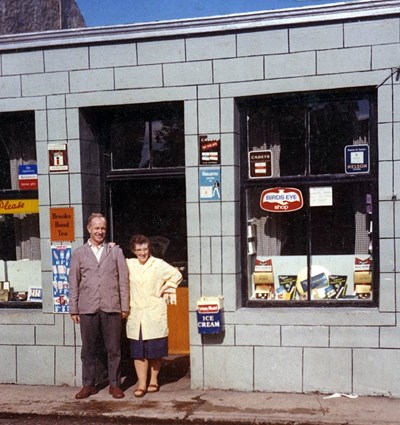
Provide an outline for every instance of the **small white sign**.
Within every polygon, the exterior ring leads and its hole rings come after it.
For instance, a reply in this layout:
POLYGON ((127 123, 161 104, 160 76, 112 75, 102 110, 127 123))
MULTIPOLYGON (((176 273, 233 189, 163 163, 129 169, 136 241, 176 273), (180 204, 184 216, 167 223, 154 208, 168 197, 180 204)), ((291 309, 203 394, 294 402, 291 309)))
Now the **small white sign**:
POLYGON ((333 194, 332 187, 311 187, 309 192, 310 198, 310 207, 327 206, 332 206, 333 204, 333 194))
POLYGON ((351 152, 350 155, 350 163, 353 164, 362 164, 365 162, 364 159, 364 152, 360 151, 361 152, 351 152))

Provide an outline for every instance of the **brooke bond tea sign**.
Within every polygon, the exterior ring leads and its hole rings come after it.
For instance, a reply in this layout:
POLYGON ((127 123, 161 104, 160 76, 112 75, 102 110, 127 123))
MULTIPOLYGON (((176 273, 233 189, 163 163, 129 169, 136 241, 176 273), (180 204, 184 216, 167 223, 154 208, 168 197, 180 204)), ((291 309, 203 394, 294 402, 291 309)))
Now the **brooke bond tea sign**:
POLYGON ((292 212, 301 209, 303 206, 303 198, 302 194, 300 190, 295 188, 271 188, 263 191, 261 195, 260 202, 260 208, 266 211, 273 212, 292 212))

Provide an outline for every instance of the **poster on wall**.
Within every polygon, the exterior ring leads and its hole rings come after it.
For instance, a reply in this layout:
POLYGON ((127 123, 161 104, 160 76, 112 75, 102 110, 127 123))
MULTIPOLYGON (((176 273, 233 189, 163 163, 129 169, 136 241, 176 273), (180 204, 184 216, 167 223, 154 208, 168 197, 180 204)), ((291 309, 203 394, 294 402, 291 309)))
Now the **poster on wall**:
POLYGON ((50 235, 51 241, 63 242, 65 241, 70 242, 75 240, 74 225, 74 207, 51 207, 50 210, 50 235))
POLYGON ((68 159, 67 144, 48 144, 49 160, 49 172, 67 172, 69 168, 68 165, 68 159))
POLYGON ((53 302, 53 313, 69 313, 69 279, 68 281, 70 267, 71 251, 71 245, 51 245, 52 271, 52 280, 53 302))
POLYGON ((207 165, 220 164, 220 139, 209 140, 207 135, 200 135, 199 138, 200 163, 200 165, 207 165))
POLYGON ((200 200, 219 201, 221 198, 221 172, 220 168, 205 168, 200 170, 200 180, 199 184, 200 188, 200 200))

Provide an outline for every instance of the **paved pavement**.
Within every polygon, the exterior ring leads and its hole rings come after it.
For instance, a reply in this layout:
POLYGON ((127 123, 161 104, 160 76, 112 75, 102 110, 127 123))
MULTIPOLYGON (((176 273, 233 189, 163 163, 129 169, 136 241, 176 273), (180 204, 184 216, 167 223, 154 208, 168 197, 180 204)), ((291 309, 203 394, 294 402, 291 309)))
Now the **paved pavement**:
POLYGON ((84 400, 75 400, 74 396, 78 389, 73 387, 33 386, 6 384, 0 385, 0 418, 9 414, 70 415, 81 415, 106 418, 124 418, 134 422, 146 421, 152 423, 160 422, 177 423, 181 421, 196 423, 262 424, 277 425, 333 424, 360 425, 391 425, 400 424, 400 399, 385 397, 358 397, 354 398, 342 397, 326 398, 328 395, 249 392, 218 390, 194 390, 190 388, 189 373, 174 380, 165 381, 158 393, 147 394, 142 398, 135 398, 133 394, 134 384, 127 379, 123 383, 126 397, 117 401, 108 394, 108 387, 103 388, 99 393, 84 400))

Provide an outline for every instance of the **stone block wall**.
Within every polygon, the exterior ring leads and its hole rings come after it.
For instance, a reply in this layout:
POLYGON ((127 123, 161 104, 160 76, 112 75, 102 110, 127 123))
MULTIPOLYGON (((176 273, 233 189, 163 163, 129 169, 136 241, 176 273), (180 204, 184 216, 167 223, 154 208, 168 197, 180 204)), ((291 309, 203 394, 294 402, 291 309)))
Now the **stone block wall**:
MULTIPOLYGON (((287 26, 240 30, 198 36, 188 33, 185 37, 138 39, 100 43, 81 42, 79 47, 38 48, 29 51, 1 52, 0 111, 35 110, 38 159, 43 285, 44 293, 51 293, 51 275, 49 247, 48 211, 50 206, 73 206, 75 210, 75 227, 80 231, 72 248, 83 243, 84 218, 92 203, 97 204, 85 189, 96 186, 99 176, 91 169, 92 145, 90 131, 85 125, 80 109, 87 107, 171 101, 184 101, 190 310, 191 380, 193 388, 217 388, 250 391, 309 392, 353 392, 359 394, 400 396, 400 368, 386 366, 397 364, 400 356, 399 291, 400 252, 399 183, 400 151, 398 140, 400 117, 400 83, 389 76, 399 64, 400 40, 400 18, 391 15, 384 17, 287 26), (375 86, 378 96, 379 190, 380 228, 380 281, 379 304, 378 308, 246 308, 241 305, 240 206, 239 120, 235 101, 236 97, 375 86), (198 134, 221 139, 221 174, 223 186, 221 203, 199 202, 198 134), (199 336, 196 324, 196 300, 203 295, 214 296, 223 294, 225 301, 225 332, 221 335, 199 336), (47 143, 67 141, 70 154, 70 172, 66 175, 49 175, 47 171, 47 143)), ((49 295, 44 301, 43 312, 2 312, 0 319, 0 354, 10 358, 11 367, 0 366, 0 382, 80 385, 79 337, 68 316, 54 316, 49 295)))

